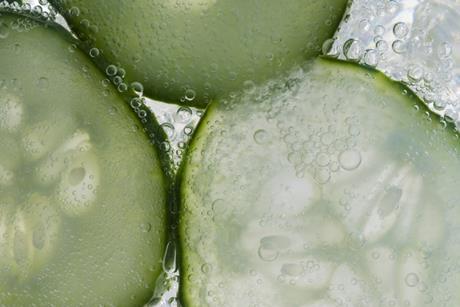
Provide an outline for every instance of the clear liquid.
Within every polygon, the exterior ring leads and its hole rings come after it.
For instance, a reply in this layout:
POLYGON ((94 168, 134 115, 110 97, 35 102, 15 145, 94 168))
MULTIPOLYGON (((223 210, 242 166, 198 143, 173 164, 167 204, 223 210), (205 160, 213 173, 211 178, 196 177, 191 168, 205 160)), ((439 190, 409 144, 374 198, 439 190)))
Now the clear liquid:
MULTIPOLYGON (((460 128, 460 53, 456 52, 460 45, 460 2, 453 0, 353 0, 334 38, 324 44, 323 52, 328 56, 359 63, 377 69, 393 79, 406 84, 427 104, 432 111, 442 116, 446 122, 452 122, 460 128)), ((191 107, 181 107, 146 98, 145 103, 155 116, 167 135, 168 141, 161 145, 162 150, 167 151, 176 171, 181 161, 184 150, 203 114, 203 110, 191 107)), ((181 305, 177 300, 179 273, 176 263, 175 245, 171 244, 167 250, 164 262, 172 265, 164 265, 164 271, 159 278, 152 300, 146 306, 176 307, 181 305)), ((28 0, 26 9, 44 14, 69 30, 63 17, 55 13, 46 0, 28 0)))

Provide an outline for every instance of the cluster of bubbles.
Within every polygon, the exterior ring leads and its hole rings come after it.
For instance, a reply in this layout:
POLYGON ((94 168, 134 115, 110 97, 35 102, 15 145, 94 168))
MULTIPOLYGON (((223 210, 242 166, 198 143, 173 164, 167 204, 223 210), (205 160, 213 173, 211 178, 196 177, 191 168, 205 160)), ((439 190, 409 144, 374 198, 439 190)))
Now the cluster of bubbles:
POLYGON ((360 0, 355 0, 349 8, 334 38, 325 42, 323 46, 323 53, 329 56, 358 63, 381 71, 391 78, 405 84, 419 96, 428 106, 432 111, 444 117, 447 121, 452 122, 459 128, 460 124, 459 110, 460 86, 460 71, 455 54, 453 50, 460 44, 460 39, 456 34, 460 29, 459 16, 460 8, 459 4, 453 1, 433 0, 428 1, 422 0, 407 1, 391 0, 378 1, 360 0))
MULTIPOLYGON (((171 161, 170 165, 173 173, 178 169, 186 146, 199 120, 203 114, 203 110, 197 108, 185 106, 180 106, 164 103, 144 96, 144 87, 142 83, 134 81, 130 83, 126 81, 126 69, 112 63, 106 63, 104 73, 106 78, 101 81, 102 87, 105 92, 109 93, 107 87, 112 83, 121 94, 129 97, 129 103, 133 110, 137 115, 143 124, 147 124, 150 115, 154 114, 157 121, 161 128, 165 133, 166 137, 159 146, 161 150, 169 156, 171 161)), ((0 10, 10 12, 18 12, 36 17, 46 21, 54 22, 62 26, 70 32, 70 27, 62 16, 51 6, 47 0, 30 0, 22 4, 16 1, 10 2, 4 0, 0 2, 0 10)), ((184 104, 194 104, 196 94, 192 89, 186 89, 180 102, 184 104)), ((86 51, 89 57, 95 60, 100 60, 104 51, 92 46, 88 46, 86 51)), ((0 24, 0 38, 8 35, 7 30, 2 28, 2 24, 0 24)), ((156 137, 155 133, 148 131, 152 142, 156 142, 156 137)), ((74 52, 79 46, 73 45, 68 51, 74 52)), ((78 8, 74 7, 71 10, 78 14, 78 8)))
POLYGON ((22 3, 15 1, 8 1, 4 0, 0 2, 0 10, 8 12, 19 12, 23 14, 30 15, 37 17, 44 20, 53 21, 60 21, 64 19, 59 16, 56 10, 49 4, 47 0, 36 0, 24 1, 22 3))
POLYGON ((320 184, 324 184, 328 183, 332 175, 342 169, 350 171, 358 168, 361 163, 361 153, 355 149, 356 143, 356 138, 360 133, 358 126, 359 119, 355 117, 348 117, 345 121, 346 127, 343 131, 339 131, 334 127, 330 126, 327 130, 311 128, 311 132, 306 140, 299 143, 299 134, 295 132, 294 127, 287 127, 281 123, 277 124, 281 130, 283 140, 289 149, 288 160, 295 168, 297 177, 302 178, 307 174, 313 174, 316 181, 320 184))

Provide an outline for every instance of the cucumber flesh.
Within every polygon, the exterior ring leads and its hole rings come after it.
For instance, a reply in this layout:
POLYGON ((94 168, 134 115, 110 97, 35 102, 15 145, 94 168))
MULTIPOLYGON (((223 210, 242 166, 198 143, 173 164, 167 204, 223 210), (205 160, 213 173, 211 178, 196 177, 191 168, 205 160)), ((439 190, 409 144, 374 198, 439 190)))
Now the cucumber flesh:
POLYGON ((233 99, 212 104, 197 131, 182 169, 180 226, 179 230, 182 254, 181 297, 186 306, 287 306, 292 307, 337 306, 460 306, 460 280, 458 259, 460 248, 457 230, 460 224, 460 212, 458 192, 460 162, 458 138, 450 129, 428 114, 424 106, 405 88, 386 79, 381 74, 348 64, 319 59, 293 71, 289 76, 250 90, 233 99))
POLYGON ((3 33, 0 42, 0 306, 114 306, 138 306, 147 302, 153 292, 155 281, 161 271, 161 262, 165 243, 167 182, 162 172, 159 157, 137 119, 114 88, 107 86, 104 77, 75 45, 75 40, 60 27, 14 14, 2 13, 0 19, 3 33))
POLYGON ((85 0, 51 0, 51 2, 66 19, 73 30, 82 40, 99 49, 101 53, 95 60, 103 65, 101 58, 120 67, 125 71, 128 84, 135 81, 142 83, 146 96, 162 101, 199 106, 216 97, 220 97, 247 84, 251 84, 271 77, 277 73, 320 53, 323 41, 332 36, 338 25, 346 6, 346 0, 292 0, 288 1, 268 0, 140 0, 130 1, 108 0, 103 1, 85 0))

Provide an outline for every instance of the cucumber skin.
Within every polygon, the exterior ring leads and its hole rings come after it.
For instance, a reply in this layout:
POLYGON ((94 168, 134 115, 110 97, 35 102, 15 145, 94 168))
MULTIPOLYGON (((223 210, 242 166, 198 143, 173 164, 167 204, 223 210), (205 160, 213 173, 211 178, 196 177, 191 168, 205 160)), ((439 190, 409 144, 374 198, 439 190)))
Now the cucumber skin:
MULTIPOLYGON (((23 15, 19 15, 15 13, 3 12, 1 17, 1 21, 10 20, 14 20, 18 18, 31 20, 38 25, 43 36, 47 39, 51 37, 62 46, 75 46, 79 47, 74 50, 70 66, 74 61, 81 64, 85 64, 88 69, 90 74, 98 80, 104 79, 104 76, 96 69, 86 64, 91 64, 84 51, 80 49, 83 48, 65 29, 60 26, 50 22, 44 21, 34 16, 23 15)), ((147 132, 151 132, 143 128, 138 118, 127 105, 127 96, 121 97, 116 90, 111 87, 110 92, 114 97, 118 97, 114 101, 114 107, 118 108, 122 114, 124 121, 133 123, 134 127, 138 130, 136 138, 144 148, 143 155, 149 156, 158 162, 164 169, 169 162, 165 162, 166 153, 158 152, 152 144, 152 140, 147 136, 147 132), (143 136, 139 137, 140 132, 143 136)), ((157 178, 161 178, 161 198, 166 200, 169 190, 170 178, 166 176, 164 172, 158 170, 151 174, 151 175, 157 178)), ((166 230, 169 221, 165 216, 164 224, 164 228, 154 230, 156 237, 162 244, 159 254, 164 254, 165 244, 168 236, 166 230)), ((151 290, 144 291, 144 297, 137 297, 139 304, 144 304, 150 297, 153 290, 154 282, 155 278, 159 275, 162 269, 160 265, 156 265, 156 270, 151 272, 151 276, 155 276, 149 286, 151 290)), ((161 140, 165 138, 164 134, 159 133, 160 129, 157 126, 155 119, 150 118, 150 129, 157 129, 156 138, 161 140)), ((14 297, 10 297, 8 301, 3 303, 16 305, 20 303, 14 297)), ((155 214, 166 216, 166 204, 163 212, 158 212, 155 214)), ((62 50, 62 54, 68 52, 67 50, 62 50)), ((153 167, 149 167, 148 171, 152 171, 153 167)), ((21 33, 18 35, 31 35, 21 33)), ((56 52, 55 42, 53 48, 56 52)), ((58 60, 52 60, 58 63, 58 60)), ((59 71, 59 67, 55 70, 59 71)), ((136 161, 131 162, 136 163, 136 161)))
MULTIPOLYGON (((188 190, 187 185, 188 173, 188 168, 194 167, 190 163, 194 151, 199 144, 201 136, 206 138, 209 120, 219 106, 220 101, 216 100, 211 103, 204 114, 202 119, 192 135, 192 141, 186 149, 184 153, 184 158, 180 166, 177 177, 178 178, 176 191, 179 204, 179 212, 180 220, 177 228, 178 246, 178 260, 181 271, 179 284, 179 298, 182 304, 187 307, 200 306, 198 302, 194 302, 187 289, 188 287, 193 288, 194 284, 190 285, 186 278, 186 274, 184 274, 188 267, 197 267, 190 263, 187 263, 186 248, 183 237, 186 237, 183 219, 187 219, 183 203, 188 190)), ((358 74, 365 74, 375 80, 375 84, 381 85, 382 90, 397 93, 405 93, 409 100, 421 108, 419 113, 432 114, 435 119, 441 119, 438 115, 431 112, 427 105, 422 102, 414 92, 405 85, 390 79, 381 72, 370 67, 361 66, 356 64, 337 59, 333 59, 321 56, 313 62, 335 66, 354 71, 358 74)), ((460 152, 460 148, 458 141, 460 137, 453 123, 447 122, 447 129, 452 136, 448 139, 452 142, 450 144, 457 154, 460 152)))
MULTIPOLYGON (((223 5, 218 13, 214 12, 209 15, 209 26, 202 20, 198 21, 195 12, 188 13, 170 8, 159 8, 156 14, 155 4, 141 0, 134 4, 126 5, 126 8, 112 9, 104 11, 91 1, 81 0, 50 0, 53 6, 65 17, 69 24, 82 39, 99 48, 103 54, 93 61, 104 71, 107 63, 120 63, 126 71, 127 80, 131 82, 136 81, 143 83, 146 96, 166 102, 205 108, 211 100, 223 98, 233 91, 238 91, 248 79, 258 83, 275 76, 282 71, 320 54, 322 42, 332 36, 340 21, 346 7, 346 0, 334 0, 329 2, 297 0, 289 10, 288 17, 284 16, 284 20, 293 20, 293 24, 280 24, 291 31, 282 28, 281 41, 287 41, 287 48, 282 49, 278 46, 269 45, 271 31, 264 32, 266 27, 270 27, 268 12, 263 11, 260 18, 255 14, 261 21, 262 25, 257 28, 263 38, 253 44, 255 49, 249 49, 240 42, 242 36, 253 35, 248 28, 244 28, 224 33, 224 37, 228 36, 231 43, 224 44, 204 49, 203 45, 213 45, 214 40, 222 38, 209 29, 215 28, 221 31, 223 26, 216 14, 221 14, 235 24, 229 28, 236 28, 253 20, 234 21, 224 0, 217 0, 216 6, 223 5), (142 31, 143 38, 148 33, 155 33, 147 27, 162 28, 161 23, 154 20, 174 23, 177 28, 185 31, 206 32, 206 37, 199 37, 189 33, 171 42, 167 41, 157 50, 156 43, 151 41, 145 42, 134 40, 125 45, 106 43, 109 39, 114 41, 120 38, 110 34, 106 37, 93 33, 79 24, 84 20, 93 23, 107 33, 114 31, 109 24, 114 19, 128 27, 118 29, 127 40, 125 29, 132 31, 136 22, 137 31, 142 31), (126 50, 132 47, 135 51, 141 49, 137 54, 145 55, 145 50, 155 50, 145 56, 149 61, 141 59, 137 65, 132 59, 124 60, 133 56, 133 52, 126 50), (314 6, 313 12, 304 13, 320 19, 311 23, 312 18, 302 19, 298 10, 304 6, 314 6), (251 61, 249 53, 260 54, 271 53, 276 57, 273 62, 260 56, 256 61, 251 61), (196 98, 192 101, 183 98, 186 88, 192 88, 196 93, 196 98), (71 7, 80 8, 80 14, 76 17, 67 13, 71 7), (310 27, 316 27, 302 38, 299 33, 310 27), (140 8, 144 5, 144 11, 134 14, 135 4, 140 8), (230 69, 244 62, 236 68, 236 77, 231 76, 230 69), (153 16, 154 24, 147 23, 147 13, 153 16), (185 51, 185 47, 175 45, 189 43, 191 51, 185 51), (216 72, 210 65, 214 60, 219 66, 216 72), (183 65, 179 67, 170 63, 177 60, 183 65), (238 60, 224 54, 228 53, 237 55, 238 60), (301 47, 296 41, 306 41, 301 47), (116 51, 109 50, 111 46, 116 46, 116 51), (204 54, 199 59, 193 54, 204 54), (170 84, 168 88, 162 86, 166 82, 170 84), (103 12, 107 12, 108 17, 103 16, 103 12), (175 58, 167 58, 172 53, 175 58), (255 70, 247 69, 256 66, 255 70), (238 34, 240 39, 234 39, 238 34), (325 7, 330 4, 331 9, 325 7), (186 67, 187 65, 200 67, 186 67)), ((261 4, 253 0, 242 1, 240 5, 248 5, 250 11, 256 11, 256 7, 261 4)), ((161 34, 169 30, 159 31, 162 40, 178 35, 177 33, 161 34)), ((271 5, 273 11, 282 11, 280 6, 271 0, 265 6, 271 5)), ((106 7, 121 5, 121 3, 105 3, 106 7)), ((187 4, 198 0, 186 0, 187 4)))

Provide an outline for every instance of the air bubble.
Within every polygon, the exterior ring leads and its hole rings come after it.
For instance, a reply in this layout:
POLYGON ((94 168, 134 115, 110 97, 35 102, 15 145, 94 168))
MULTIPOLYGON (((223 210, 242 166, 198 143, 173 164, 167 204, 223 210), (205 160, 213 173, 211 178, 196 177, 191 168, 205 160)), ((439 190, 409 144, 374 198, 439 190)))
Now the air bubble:
POLYGON ((266 262, 270 262, 275 261, 278 257, 279 256, 279 252, 275 249, 273 249, 269 247, 264 246, 264 244, 261 244, 258 250, 258 255, 260 259, 266 262))
POLYGON ((377 25, 374 29, 374 33, 375 35, 382 36, 385 32, 385 27, 381 25, 377 25))
POLYGON ((423 69, 419 66, 418 65, 414 65, 409 68, 407 75, 410 81, 417 82, 421 80, 424 74, 424 73, 423 69))
POLYGON ((147 117, 147 112, 144 110, 139 110, 138 114, 139 118, 144 119, 147 117))
POLYGON ((322 51, 323 55, 327 55, 331 57, 337 57, 339 56, 339 52, 335 44, 335 40, 333 39, 329 39, 325 41, 322 46, 322 51))
POLYGON ((269 134, 266 130, 260 129, 254 132, 253 138, 256 143, 260 145, 265 144, 269 141, 269 134))
POLYGON ((255 85, 254 81, 250 80, 246 80, 243 84, 244 90, 249 93, 253 93, 254 92, 256 88, 256 83, 255 85))
POLYGON ((409 30, 408 26, 403 22, 399 22, 394 25, 393 30, 394 35, 398 38, 403 38, 408 34, 409 30))
POLYGON ((437 52, 440 59, 445 59, 451 56, 452 52, 452 48, 448 42, 443 42, 438 48, 437 52))
POLYGON ((142 84, 143 83, 137 82, 132 82, 130 86, 131 88, 136 94, 141 95, 143 94, 144 88, 142 84))
POLYGON ((359 28, 361 32, 365 33, 369 31, 371 26, 369 21, 366 19, 362 19, 364 20, 361 20, 359 24, 359 28))
POLYGON ((361 58, 361 54, 362 52, 361 47, 359 41, 358 41, 354 39, 350 39, 345 42, 345 43, 343 47, 343 52, 347 59, 353 61, 357 61, 361 58))
POLYGON ((78 7, 73 7, 69 9, 69 15, 73 17, 78 17, 80 15, 80 11, 78 7))
POLYGON ((33 7, 33 12, 36 14, 41 15, 43 12, 43 8, 41 6, 37 5, 33 7))
POLYGON ((304 271, 301 265, 290 263, 286 263, 288 264, 283 264, 283 266, 281 268, 281 272, 282 274, 296 277, 301 275, 304 271))
POLYGON ((405 53, 406 51, 406 47, 404 42, 400 40, 395 40, 392 45, 392 48, 395 53, 400 54, 405 53))
POLYGON ((377 51, 372 49, 368 50, 367 50, 364 56, 364 63, 369 66, 374 67, 378 65, 380 58, 380 57, 377 51))
POLYGON ((44 77, 40 77, 37 81, 37 85, 40 89, 44 90, 42 89, 47 89, 49 85, 49 82, 48 78, 44 77))
POLYGON ((419 282, 419 278, 417 274, 415 273, 410 273, 406 275, 405 280, 406 285, 410 287, 416 287, 419 282))
POLYGON ((316 181, 320 184, 325 184, 329 182, 331 175, 330 170, 326 168, 320 168, 315 171, 315 177, 316 181))
POLYGON ((120 92, 125 92, 129 89, 128 88, 127 84, 126 84, 122 82, 123 83, 121 83, 117 86, 117 90, 120 92))
POLYGON ((151 223, 150 223, 146 222, 148 223, 142 223, 140 226, 140 230, 145 233, 147 233, 151 231, 152 227, 151 223))
POLYGON ((376 42, 376 47, 378 51, 382 52, 382 53, 387 51, 389 48, 388 43, 384 40, 380 40, 376 42))
POLYGON ((90 57, 94 58, 98 56, 99 56, 100 52, 98 48, 91 48, 89 52, 90 57))
POLYGON ((3 22, 0 22, 0 39, 4 39, 8 37, 9 33, 9 30, 7 24, 3 22))
POLYGON ((208 263, 206 263, 201 266, 201 271, 205 274, 209 274, 212 270, 212 265, 208 263))
POLYGON ((142 103, 142 100, 141 99, 136 97, 136 98, 131 99, 130 104, 130 105, 133 109, 137 109, 137 108, 141 107, 142 103))
POLYGON ((177 111, 176 113, 175 120, 178 123, 186 123, 191 119, 192 115, 192 111, 190 108, 186 107, 180 107, 177 111))
POLYGON ((190 136, 193 132, 193 128, 191 126, 187 126, 183 128, 185 129, 183 130, 185 135, 190 136))
POLYGON ((163 123, 161 126, 164 131, 166 134, 168 138, 168 139, 172 140, 174 137, 175 133, 174 126, 172 124, 168 123, 163 123))
POLYGON ((106 70, 106 74, 109 76, 114 76, 116 75, 118 70, 116 66, 114 65, 111 65, 107 66, 106 70))
POLYGON ((86 173, 85 169, 82 167, 78 167, 80 168, 76 168, 70 171, 68 178, 68 182, 72 185, 76 185, 80 183, 84 178, 86 173))
POLYGON ((339 156, 339 162, 342 168, 349 171, 353 170, 357 168, 358 168, 361 163, 361 155, 359 151, 353 150, 347 150, 342 152, 339 156))
POLYGON ((195 99, 196 95, 195 91, 192 89, 187 89, 185 93, 185 99, 188 101, 193 101, 195 99))
POLYGON ((120 76, 116 75, 118 76, 115 76, 112 80, 114 84, 118 86, 120 84, 124 81, 123 80, 120 76))

